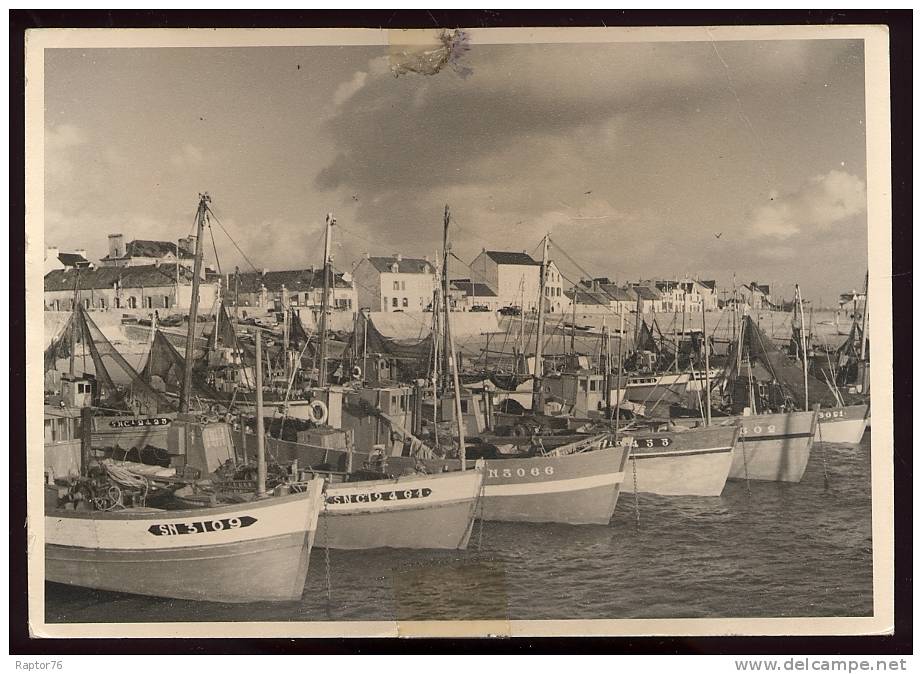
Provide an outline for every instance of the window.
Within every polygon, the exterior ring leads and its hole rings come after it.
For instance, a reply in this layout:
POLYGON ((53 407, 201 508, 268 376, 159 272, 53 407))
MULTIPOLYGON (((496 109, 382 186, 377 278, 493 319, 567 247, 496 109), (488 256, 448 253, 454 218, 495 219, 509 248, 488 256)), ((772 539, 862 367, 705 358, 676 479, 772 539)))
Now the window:
POLYGON ((402 301, 402 306, 406 308, 407 306, 408 308, 408 298, 404 297, 402 301))
POLYGON ((406 286, 405 281, 401 281, 400 284, 400 290, 406 290, 406 286))
POLYGON ((460 405, 462 413, 463 414, 467 414, 468 412, 468 400, 464 399, 460 401, 460 405))
POLYGON ((589 385, 590 383, 590 391, 597 391, 598 388, 597 385, 598 382, 595 380, 590 380, 589 385))
POLYGON ((170 304, 170 297, 167 295, 163 295, 162 298, 162 308, 169 308, 170 304))
POLYGON ((399 298, 396 297, 392 298, 392 306, 393 308, 397 308, 398 306, 398 299, 399 298))
POLYGON ((89 298, 85 298, 83 301, 83 305, 85 309, 87 309, 91 308, 91 302, 89 298))
POLYGON ((394 282, 393 280, 393 290, 400 290, 400 282, 395 280, 394 282))
POLYGON ((114 300, 114 307, 117 308, 121 308, 122 304, 121 302, 121 298, 117 297, 114 300))
POLYGON ((131 296, 130 298, 129 296, 128 304, 129 308, 134 309, 138 308, 137 307, 137 298, 133 296, 131 296))
POLYGON ((149 297, 144 298, 144 307, 149 309, 153 308, 153 299, 151 296, 147 296, 149 297))
POLYGON ((104 297, 100 297, 99 300, 99 308, 102 309, 106 309, 106 300, 104 297))

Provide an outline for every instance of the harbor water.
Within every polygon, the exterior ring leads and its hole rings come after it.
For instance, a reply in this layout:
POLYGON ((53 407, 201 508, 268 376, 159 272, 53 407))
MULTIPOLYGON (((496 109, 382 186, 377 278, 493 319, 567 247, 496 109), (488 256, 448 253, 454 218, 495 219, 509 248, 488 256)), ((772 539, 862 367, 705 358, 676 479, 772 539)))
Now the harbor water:
POLYGON ((798 484, 729 481, 720 498, 658 497, 640 494, 635 501, 629 474, 613 519, 607 527, 476 522, 469 549, 457 552, 390 550, 313 552, 305 592, 299 603, 232 605, 139 597, 46 583, 46 622, 271 621, 509 619, 558 619, 726 617, 868 616, 872 611, 870 432, 859 446, 815 444, 805 478, 798 484), (825 489, 824 464, 830 488, 825 489))

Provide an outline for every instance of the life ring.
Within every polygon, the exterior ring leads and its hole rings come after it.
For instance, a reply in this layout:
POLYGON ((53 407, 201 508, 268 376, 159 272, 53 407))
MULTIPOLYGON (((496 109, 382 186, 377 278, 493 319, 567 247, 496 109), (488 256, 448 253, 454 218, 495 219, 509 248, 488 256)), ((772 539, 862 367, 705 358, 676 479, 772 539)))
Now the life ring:
POLYGON ((362 376, 362 371, 361 367, 358 366, 354 366, 352 370, 352 377, 355 379, 360 379, 362 376))
POLYGON ((309 406, 310 415, 313 422, 317 424, 323 424, 327 422, 328 418, 328 409, 326 404, 321 400, 317 399, 312 401, 309 406))

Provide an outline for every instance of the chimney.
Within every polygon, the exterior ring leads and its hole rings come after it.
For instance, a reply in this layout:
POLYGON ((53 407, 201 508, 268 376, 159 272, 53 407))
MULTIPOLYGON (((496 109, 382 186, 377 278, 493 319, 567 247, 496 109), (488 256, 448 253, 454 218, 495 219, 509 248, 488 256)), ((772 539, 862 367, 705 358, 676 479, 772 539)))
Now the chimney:
POLYGON ((109 258, 119 258, 124 256, 125 254, 123 235, 119 233, 119 234, 108 234, 109 252, 109 258))
POLYGON ((363 253, 364 260, 365 259, 367 260, 370 259, 370 255, 367 251, 363 253))
POLYGON ((267 268, 263 268, 262 271, 262 275, 264 278, 267 274, 269 270, 267 268))
POLYGON ((401 262, 402 260, 402 256, 400 253, 396 253, 395 252, 394 257, 397 261, 397 262, 401 262))
POLYGON ((180 257, 183 252, 190 256, 194 256, 196 244, 196 239, 195 235, 190 235, 179 239, 177 250, 177 257, 180 257))

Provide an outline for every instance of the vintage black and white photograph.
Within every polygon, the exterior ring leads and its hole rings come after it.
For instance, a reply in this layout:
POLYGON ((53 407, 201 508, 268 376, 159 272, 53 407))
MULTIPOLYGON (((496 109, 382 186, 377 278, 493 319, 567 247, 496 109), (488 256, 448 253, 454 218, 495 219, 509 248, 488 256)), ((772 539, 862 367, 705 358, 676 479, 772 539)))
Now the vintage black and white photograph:
POLYGON ((188 30, 30 31, 27 37, 27 234, 29 357, 30 618, 34 633, 47 636, 120 635, 194 629, 205 635, 598 634, 860 634, 892 627, 892 427, 887 33, 872 26, 777 27, 672 29, 188 30))

